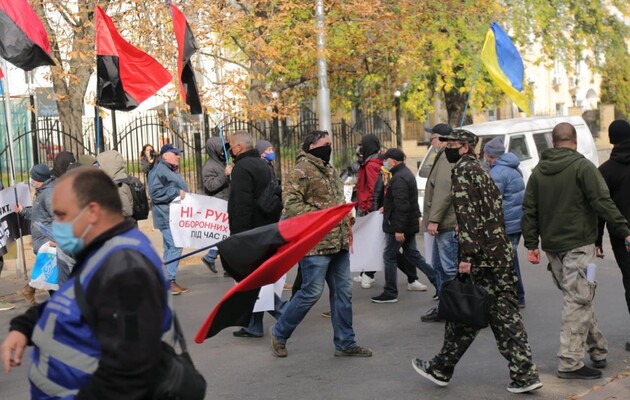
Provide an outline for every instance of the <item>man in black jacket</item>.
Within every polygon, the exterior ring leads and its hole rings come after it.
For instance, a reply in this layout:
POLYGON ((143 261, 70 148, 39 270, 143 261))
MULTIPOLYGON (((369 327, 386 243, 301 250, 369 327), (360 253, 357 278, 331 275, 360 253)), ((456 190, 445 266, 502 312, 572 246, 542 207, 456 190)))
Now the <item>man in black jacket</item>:
MULTIPOLYGON (((602 164, 599 169, 610 191, 610 195, 615 204, 626 220, 630 221, 630 124, 624 120, 615 120, 609 127, 609 135, 610 143, 614 145, 609 160, 602 164)), ((624 243, 624 238, 613 234, 609 228, 611 246, 618 265, 621 271, 627 306, 630 313, 630 254, 627 250, 628 243, 624 243)), ((605 220, 599 217, 599 233, 596 242, 597 255, 603 258, 602 242, 605 220)), ((630 338, 625 345, 626 351, 630 351, 630 338)))
MULTIPOLYGON (((269 185, 271 180, 275 178, 269 164, 264 160, 255 148, 252 136, 247 131, 238 131, 230 137, 230 151, 234 158, 234 166, 231 172, 231 187, 228 202, 228 210, 230 234, 234 234, 277 222, 280 216, 257 207, 257 202, 262 193, 269 185)), ((249 326, 232 333, 235 337, 262 337, 264 332, 260 315, 253 315, 249 326)), ((269 312, 276 319, 280 316, 285 304, 279 297, 274 296, 275 310, 269 312)))
POLYGON ((52 198, 54 219, 52 229, 57 246, 73 256, 77 262, 69 278, 47 303, 33 307, 11 321, 9 334, 0 348, 0 358, 6 371, 21 364, 23 353, 27 345, 34 345, 32 360, 29 370, 32 398, 68 398, 85 399, 108 398, 142 399, 151 398, 152 389, 155 385, 155 373, 160 361, 162 336, 170 329, 172 313, 167 301, 169 287, 162 271, 161 261, 147 237, 139 231, 134 223, 124 219, 117 186, 103 171, 92 167, 80 167, 57 179, 52 198), (79 304, 82 297, 91 316, 82 313, 79 304), (75 283, 78 279, 82 291, 75 291, 75 283))
MULTIPOLYGON (((384 160, 383 166, 391 172, 392 176, 386 189, 383 206, 383 230, 387 236, 383 258, 385 267, 385 284, 383 293, 370 299, 375 303, 393 303, 398 301, 397 278, 397 261, 396 257, 402 247, 403 255, 411 268, 418 267, 427 277, 435 287, 435 272, 418 251, 415 236, 419 231, 419 220, 421 216, 418 203, 416 182, 412 172, 404 164, 405 155, 400 149, 392 148, 381 156, 384 160)), ((408 283, 408 290, 417 290, 414 286, 422 285, 420 291, 428 288, 419 282, 408 283)))

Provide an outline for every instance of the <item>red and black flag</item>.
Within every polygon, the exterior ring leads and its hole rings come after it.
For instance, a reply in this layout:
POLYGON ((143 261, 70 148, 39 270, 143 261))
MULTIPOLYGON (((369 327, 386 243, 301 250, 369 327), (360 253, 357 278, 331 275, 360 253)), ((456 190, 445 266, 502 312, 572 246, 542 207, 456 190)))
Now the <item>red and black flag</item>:
POLYGON ((35 11, 26 0, 0 0, 0 56, 19 68, 28 71, 40 66, 56 64, 51 57, 51 50, 49 40, 44 26, 35 11))
POLYGON ((108 109, 126 111, 134 109, 145 100, 152 96, 159 90, 171 81, 171 75, 164 67, 148 54, 138 49, 126 41, 117 31, 113 22, 100 7, 96 5, 95 11, 96 46, 97 60, 97 105, 108 109))
POLYGON ((201 102, 196 83, 194 71, 191 62, 191 57, 198 49, 193 33, 183 13, 173 4, 171 4, 172 18, 178 49, 178 72, 180 79, 180 93, 182 97, 189 106, 191 114, 202 114, 202 109, 201 102))
POLYGON ((223 329, 230 326, 247 326, 249 322, 261 286, 274 283, 288 271, 341 221, 353 209, 354 203, 349 203, 318 211, 312 212, 234 235, 217 244, 222 263, 227 272, 239 282, 226 293, 209 315, 195 336, 195 341, 200 344, 207 338, 214 336, 223 329))

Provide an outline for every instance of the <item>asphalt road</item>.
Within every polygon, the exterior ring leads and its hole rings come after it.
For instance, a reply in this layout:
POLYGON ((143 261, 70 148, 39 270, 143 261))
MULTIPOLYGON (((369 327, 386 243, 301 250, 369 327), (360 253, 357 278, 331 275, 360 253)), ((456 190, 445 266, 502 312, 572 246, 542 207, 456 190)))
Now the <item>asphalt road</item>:
MULTIPOLYGON (((399 276, 399 302, 394 304, 372 304, 369 298, 380 293, 383 282, 382 273, 377 274, 377 284, 371 289, 362 289, 355 283, 353 296, 354 326, 358 343, 373 349, 374 357, 359 359, 333 357, 332 331, 330 320, 321 317, 321 312, 328 310, 328 298, 321 298, 287 343, 289 355, 286 359, 278 359, 271 353, 268 330, 274 319, 265 315, 265 337, 260 339, 234 338, 231 333, 237 328, 227 329, 200 345, 191 341, 201 322, 222 295, 233 283, 230 279, 210 273, 202 264, 183 267, 178 276, 178 281, 191 289, 189 293, 175 297, 174 303, 187 336, 193 359, 208 381, 208 399, 339 399, 446 399, 509 399, 518 397, 507 392, 505 387, 509 382, 507 363, 498 352, 490 329, 483 330, 459 364, 448 387, 441 389, 419 377, 411 366, 412 357, 430 358, 440 349, 443 336, 443 323, 420 323, 419 316, 435 304, 431 299, 433 292, 407 292, 404 277, 399 276)), ((623 289, 618 269, 606 242, 607 257, 598 263, 597 279, 598 285, 595 306, 600 325, 609 342, 609 365, 600 381, 566 381, 555 377, 562 300, 560 291, 554 286, 546 268, 546 258, 539 267, 527 263, 524 248, 519 251, 526 290, 527 308, 522 310, 531 345, 545 387, 526 398, 537 399, 559 399, 574 398, 587 392, 594 386, 604 384, 617 374, 630 371, 630 353, 623 349, 630 332, 630 320, 623 297, 623 289)), ((23 365, 9 374, 0 371, 0 399, 28 399, 27 366, 23 365)), ((16 310, 0 313, 0 326, 7 328, 10 318, 25 310, 22 302, 16 310)))

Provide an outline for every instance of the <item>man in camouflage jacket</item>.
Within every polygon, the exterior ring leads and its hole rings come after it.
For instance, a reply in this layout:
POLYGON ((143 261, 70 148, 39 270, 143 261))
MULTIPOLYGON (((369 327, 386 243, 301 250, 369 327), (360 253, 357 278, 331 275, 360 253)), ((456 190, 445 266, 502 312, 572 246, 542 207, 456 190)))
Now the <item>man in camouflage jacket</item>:
MULTIPOLYGON (((288 303, 282 315, 271 330, 272 349, 277 357, 287 357, 286 343, 297 326, 320 297, 324 289, 324 283, 327 282, 330 289, 331 318, 334 334, 335 356, 368 357, 372 355, 371 350, 357 345, 352 325, 352 283, 349 267, 350 221, 348 217, 343 220, 300 261, 299 266, 302 276, 302 285, 288 303)), ((297 157, 295 168, 287 179, 283 190, 284 198, 285 218, 296 216, 312 211, 321 210, 344 203, 342 184, 334 169, 329 163, 332 148, 330 136, 324 131, 315 131, 308 134, 297 157)))
MULTIPOLYGON (((524 393, 540 388, 542 384, 539 379, 537 368, 533 363, 531 351, 518 306, 516 287, 517 280, 512 265, 512 249, 505 232, 502 200, 497 188, 489 174, 482 167, 473 152, 479 138, 469 131, 457 129, 450 135, 439 139, 448 142, 444 154, 450 162, 456 162, 452 172, 453 203, 459 230, 459 261, 458 270, 460 274, 472 274, 475 283, 483 287, 493 297, 488 317, 499 351, 508 360, 511 380, 507 388, 511 393, 524 393)), ((412 363, 416 371, 422 376, 441 386, 447 386, 457 364, 480 330, 461 323, 447 322, 443 346, 440 352, 430 361, 414 359, 412 363)))

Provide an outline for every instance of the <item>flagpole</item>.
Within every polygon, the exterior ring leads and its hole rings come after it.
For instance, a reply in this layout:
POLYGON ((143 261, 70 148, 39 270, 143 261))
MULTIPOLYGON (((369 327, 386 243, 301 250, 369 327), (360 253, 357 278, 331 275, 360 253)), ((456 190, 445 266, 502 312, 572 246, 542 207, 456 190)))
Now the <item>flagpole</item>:
POLYGON ((199 253, 210 249, 217 246, 218 242, 214 244, 210 245, 191 252, 180 256, 176 258, 165 261, 163 261, 163 264, 166 265, 176 261, 178 261, 182 259, 199 253))
MULTIPOLYGON (((8 76, 9 72, 7 66, 6 60, 2 59, 2 68, 6 73, 2 80, 3 93, 5 109, 5 119, 7 130, 7 136, 8 144, 7 148, 8 152, 10 169, 10 186, 14 187, 15 202, 17 207, 18 201, 17 188, 15 187, 16 181, 14 156, 13 147, 13 129, 11 112, 10 95, 8 76)), ((17 241, 18 248, 16 270, 18 277, 21 275, 19 267, 21 263, 24 274, 24 279, 28 281, 28 274, 25 259, 24 244, 23 246, 21 226, 18 213, 15 214, 18 222, 18 231, 19 237, 17 241)))
POLYGON ((464 110, 459 127, 463 126, 467 111, 469 102, 473 91, 474 91, 474 88, 478 74, 481 62, 481 58, 479 58, 478 63, 477 63, 472 83, 471 88, 468 94, 464 110))

